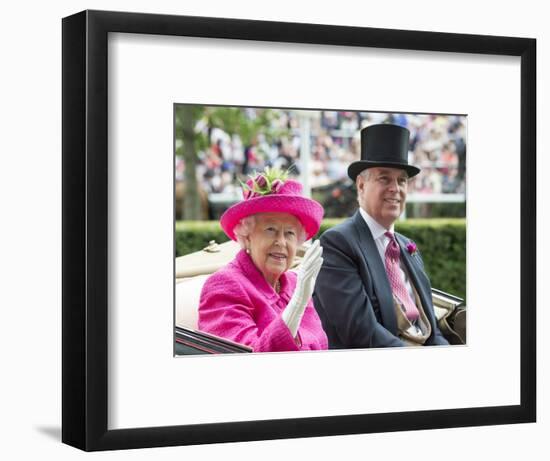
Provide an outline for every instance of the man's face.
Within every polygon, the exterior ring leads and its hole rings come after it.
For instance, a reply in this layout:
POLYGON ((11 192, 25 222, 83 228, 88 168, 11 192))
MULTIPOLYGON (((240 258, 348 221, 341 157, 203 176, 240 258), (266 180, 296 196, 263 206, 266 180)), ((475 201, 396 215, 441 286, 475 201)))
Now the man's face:
POLYGON ((367 169, 366 178, 362 175, 357 176, 357 186, 360 202, 363 209, 380 224, 388 229, 398 218, 404 210, 407 194, 408 176, 405 170, 393 168, 381 167, 376 167, 367 169))

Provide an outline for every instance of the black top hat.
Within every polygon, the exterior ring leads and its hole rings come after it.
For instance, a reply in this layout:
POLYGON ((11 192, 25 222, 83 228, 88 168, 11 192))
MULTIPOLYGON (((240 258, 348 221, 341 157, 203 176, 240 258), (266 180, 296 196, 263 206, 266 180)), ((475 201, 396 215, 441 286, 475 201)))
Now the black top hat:
POLYGON ((420 169, 408 163, 409 134, 409 130, 401 126, 389 124, 375 124, 367 127, 361 130, 361 160, 351 163, 348 168, 348 175, 354 182, 359 173, 367 168, 376 167, 387 167, 404 169, 410 178, 420 173, 420 169))

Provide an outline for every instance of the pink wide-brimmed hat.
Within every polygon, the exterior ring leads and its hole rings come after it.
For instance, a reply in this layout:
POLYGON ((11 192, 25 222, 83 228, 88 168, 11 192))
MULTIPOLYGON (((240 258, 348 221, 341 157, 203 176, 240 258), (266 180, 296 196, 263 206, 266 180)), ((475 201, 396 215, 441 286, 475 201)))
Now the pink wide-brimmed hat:
POLYGON ((220 220, 220 225, 224 231, 232 240, 236 240, 234 229, 241 219, 259 213, 274 212, 290 214, 298 218, 305 230, 307 240, 318 233, 324 213, 324 209, 317 201, 304 197, 302 185, 297 181, 290 179, 282 180, 276 179, 262 192, 255 192, 251 186, 256 181, 265 179, 264 175, 260 174, 256 178, 248 180, 244 188, 243 199, 225 211, 220 220))

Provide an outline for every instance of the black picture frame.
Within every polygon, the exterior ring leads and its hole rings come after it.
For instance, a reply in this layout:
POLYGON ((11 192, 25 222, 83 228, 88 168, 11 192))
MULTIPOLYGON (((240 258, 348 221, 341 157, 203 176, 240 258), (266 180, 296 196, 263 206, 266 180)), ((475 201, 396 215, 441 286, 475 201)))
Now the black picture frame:
POLYGON ((534 422, 536 418, 536 39, 350 27, 326 25, 99 11, 84 11, 63 19, 62 70, 62 150, 63 285, 62 292, 62 442, 87 451, 290 438, 534 422), (107 425, 108 405, 108 189, 107 184, 108 147, 107 45, 110 32, 315 44, 513 56, 521 56, 521 173, 521 278, 520 405, 304 418, 109 430, 107 425))

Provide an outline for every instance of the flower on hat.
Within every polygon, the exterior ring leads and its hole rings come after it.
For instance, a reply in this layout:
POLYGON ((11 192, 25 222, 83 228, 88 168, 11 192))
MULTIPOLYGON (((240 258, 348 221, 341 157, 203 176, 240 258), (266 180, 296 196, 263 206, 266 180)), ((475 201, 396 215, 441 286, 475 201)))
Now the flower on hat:
POLYGON ((258 186, 260 189, 265 188, 268 182, 267 181, 266 177, 262 174, 258 174, 255 178, 254 181, 258 186))
POLYGON ((414 255, 417 251, 417 247, 415 243, 411 241, 412 242, 407 243, 406 248, 410 255, 414 255))
POLYGON ((303 195, 303 186, 299 181, 288 178, 289 172, 274 168, 267 168, 250 176, 245 182, 241 182, 244 199, 230 206, 222 215, 220 219, 220 224, 227 236, 233 240, 238 240, 233 230, 243 218, 259 213, 286 213, 295 216, 303 226, 308 239, 317 233, 321 224, 324 213, 323 207, 318 202, 303 195))
POLYGON ((284 184, 284 182, 283 181, 279 179, 275 179, 272 183, 271 185, 272 187, 272 192, 274 193, 278 193, 284 184))
POLYGON ((258 192, 256 192, 257 186, 254 179, 253 180, 252 178, 247 180, 245 184, 241 183, 243 191, 243 197, 245 200, 248 199, 260 196, 262 195, 258 192))
POLYGON ((243 197, 245 200, 254 197, 252 196, 256 194, 251 190, 253 189, 243 188, 243 197))
POLYGON ((283 171, 277 168, 266 167, 263 172, 257 172, 249 177, 249 178, 245 183, 241 183, 243 190, 243 199, 248 199, 266 195, 279 193, 288 177, 288 171, 283 171))

